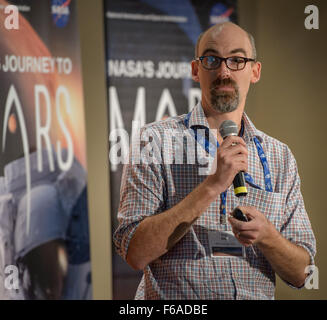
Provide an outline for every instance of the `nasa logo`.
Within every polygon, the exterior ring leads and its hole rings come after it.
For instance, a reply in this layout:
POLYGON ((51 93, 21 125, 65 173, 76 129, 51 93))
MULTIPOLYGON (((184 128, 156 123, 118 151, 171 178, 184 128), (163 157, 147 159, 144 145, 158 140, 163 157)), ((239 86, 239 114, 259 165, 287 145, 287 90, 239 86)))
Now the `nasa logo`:
POLYGON ((229 8, 225 5, 221 3, 218 3, 212 7, 210 15, 210 24, 213 25, 220 23, 223 23, 231 20, 230 17, 234 11, 234 8, 229 8))
POLYGON ((57 27, 62 28, 66 26, 69 20, 70 12, 69 5, 71 1, 72 0, 52 0, 51 3, 51 11, 53 19, 54 22, 57 27))

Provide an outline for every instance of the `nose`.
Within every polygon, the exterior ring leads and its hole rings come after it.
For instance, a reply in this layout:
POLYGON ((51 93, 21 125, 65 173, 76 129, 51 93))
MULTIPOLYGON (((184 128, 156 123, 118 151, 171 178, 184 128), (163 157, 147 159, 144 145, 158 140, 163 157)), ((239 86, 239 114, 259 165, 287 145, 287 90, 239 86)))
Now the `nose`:
POLYGON ((222 61, 218 69, 217 70, 218 75, 221 79, 225 79, 230 77, 231 70, 227 67, 226 63, 226 59, 225 61, 222 61))

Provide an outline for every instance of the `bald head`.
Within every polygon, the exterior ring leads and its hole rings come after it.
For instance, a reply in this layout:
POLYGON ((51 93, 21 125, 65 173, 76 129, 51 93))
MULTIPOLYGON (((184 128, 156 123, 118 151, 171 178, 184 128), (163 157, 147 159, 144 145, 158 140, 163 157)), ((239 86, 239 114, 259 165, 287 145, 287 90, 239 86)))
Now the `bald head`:
POLYGON ((257 56, 256 52, 255 43, 253 36, 249 33, 237 25, 231 22, 224 22, 226 23, 217 24, 211 27, 199 35, 196 45, 195 50, 195 58, 196 58, 201 54, 199 51, 200 45, 203 39, 204 41, 209 38, 213 39, 219 36, 219 35, 225 28, 225 31, 229 29, 229 30, 233 30, 235 32, 242 34, 249 40, 252 50, 252 52, 251 57, 256 60, 257 56))

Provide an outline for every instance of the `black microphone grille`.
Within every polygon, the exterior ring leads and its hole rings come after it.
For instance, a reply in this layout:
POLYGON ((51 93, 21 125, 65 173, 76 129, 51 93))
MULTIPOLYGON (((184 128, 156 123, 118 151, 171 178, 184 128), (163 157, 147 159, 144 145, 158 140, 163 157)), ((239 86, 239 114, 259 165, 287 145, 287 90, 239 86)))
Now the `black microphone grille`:
POLYGON ((238 127, 236 124, 236 123, 231 120, 224 120, 220 126, 219 130, 220 134, 224 140, 227 136, 234 135, 232 136, 237 136, 238 134, 238 127))

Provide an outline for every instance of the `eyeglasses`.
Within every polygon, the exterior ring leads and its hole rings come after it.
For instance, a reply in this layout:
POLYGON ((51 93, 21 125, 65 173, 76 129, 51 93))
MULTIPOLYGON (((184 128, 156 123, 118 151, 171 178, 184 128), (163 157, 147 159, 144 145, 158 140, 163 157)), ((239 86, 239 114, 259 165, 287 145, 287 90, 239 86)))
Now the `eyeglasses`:
POLYGON ((236 56, 224 58, 216 56, 202 56, 197 58, 194 60, 200 61, 203 67, 208 70, 213 70, 219 68, 223 60, 229 69, 234 71, 243 70, 245 67, 247 62, 250 61, 255 62, 255 59, 251 59, 249 58, 236 56))

